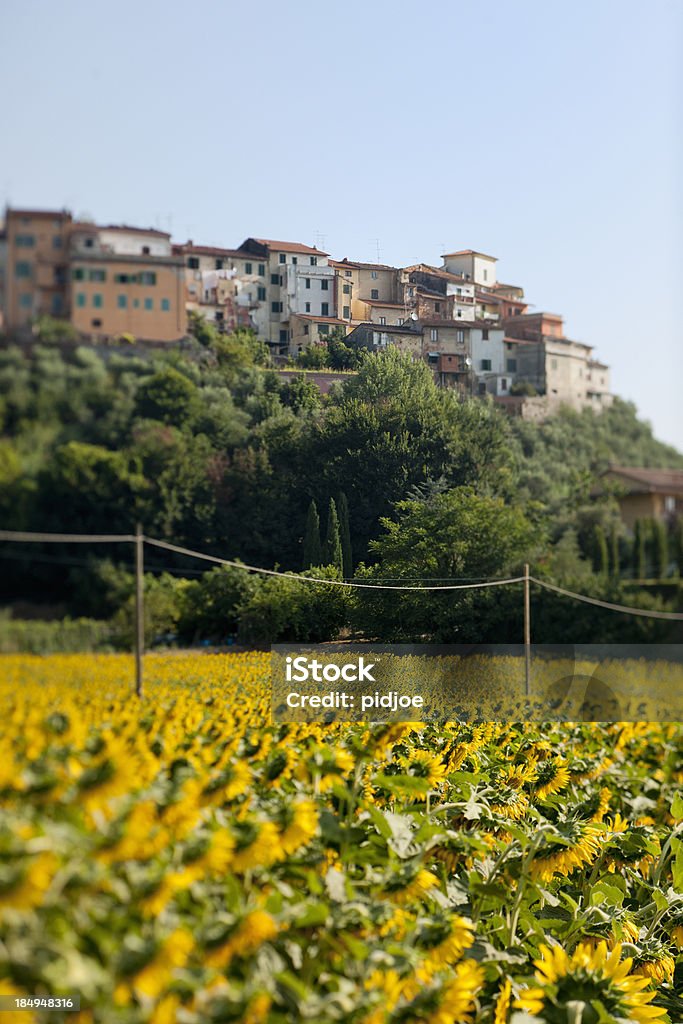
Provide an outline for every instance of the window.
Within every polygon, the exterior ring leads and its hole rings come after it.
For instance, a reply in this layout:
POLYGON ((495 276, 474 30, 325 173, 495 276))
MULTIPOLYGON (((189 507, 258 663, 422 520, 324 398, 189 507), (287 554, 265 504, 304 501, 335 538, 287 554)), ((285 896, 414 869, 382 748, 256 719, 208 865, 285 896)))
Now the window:
POLYGON ((85 247, 89 248, 93 248, 94 246, 94 238, 90 237, 85 239, 84 243, 85 247))
POLYGON ((123 294, 119 294, 117 297, 117 307, 120 309, 127 309, 127 296, 123 294))
POLYGON ((348 284, 343 284, 342 290, 344 294, 350 294, 350 285, 348 284))
POLYGON ((487 270, 485 269, 483 269, 483 280, 486 281, 487 281, 487 270))
POLYGON ((318 333, 321 335, 329 335, 329 325, 325 324, 318 324, 318 333))
POLYGON ((298 257, 294 256, 293 258, 292 256, 292 263, 293 265, 297 265, 298 263, 298 257))
POLYGON ((279 333, 279 337, 280 343, 286 343, 288 339, 287 336, 287 330, 285 329, 281 329, 279 333))
POLYGON ((31 278, 31 263, 23 261, 16 262, 15 268, 16 278, 31 278))
POLYGON ((270 281, 271 285, 278 286, 280 282, 280 278, 278 273, 274 273, 270 275, 270 281))
POLYGON ((386 317, 381 315, 378 319, 378 323, 381 325, 386 325, 386 317))
POLYGON ((130 283, 134 281, 134 276, 122 273, 121 273, 115 275, 114 279, 116 283, 130 283))
POLYGON ((262 264, 258 264, 258 276, 265 277, 266 270, 265 265, 265 264, 260 263, 262 264))
POLYGON ((310 278, 306 278, 305 281, 305 287, 306 289, 310 289, 311 287, 311 280, 310 278))
POLYGON ((506 378, 501 378, 500 387, 501 385, 501 390, 507 390, 508 386, 508 382, 506 378))
POLYGON ((52 245, 54 249, 61 249, 63 245, 63 241, 61 236, 53 236, 52 245))
POLYGON ((342 318, 345 319, 350 319, 350 307, 348 306, 344 306, 343 309, 342 318))
POLYGON ((257 291, 257 297, 258 301, 266 301, 266 288, 263 286, 258 286, 257 291))
POLYGON ((310 313, 311 311, 311 305, 310 301, 305 303, 305 311, 306 313, 310 313))
POLYGON ((329 314, 329 303, 325 302, 324 302, 322 303, 321 304, 321 315, 326 316, 330 315, 329 314))
POLYGON ((187 260, 187 264, 188 268, 193 269, 199 269, 200 262, 198 257, 190 256, 187 260))
POLYGON ((223 269, 224 261, 220 258, 216 258, 215 261, 215 270, 219 270, 223 269))
POLYGON ((245 274, 247 275, 251 275, 252 273, 252 263, 250 262, 245 262, 245 274))
POLYGON ((465 331, 462 329, 457 329, 456 332, 456 341, 459 343, 464 343, 465 337, 465 331))
POLYGON ((85 270, 81 268, 74 268, 72 272, 72 279, 78 281, 85 279, 85 270))
POLYGON ((552 370, 557 370, 558 365, 557 363, 557 359, 551 359, 550 364, 552 370))
POLYGON ((428 360, 430 364, 433 364, 438 363, 438 353, 429 353, 428 356, 428 360))
POLYGON ((144 309, 147 311, 151 311, 153 308, 153 299, 148 297, 147 296, 144 300, 144 309))
POLYGON ((486 394, 486 383, 482 382, 478 384, 478 392, 481 396, 486 394))
POLYGON ((80 292, 75 295, 76 305, 79 309, 85 307, 86 303, 86 297, 85 293, 80 292))
POLYGON ((412 298, 413 296, 414 298, 414 289, 413 287, 409 287, 408 290, 408 296, 412 298))
POLYGON ((431 328, 430 331, 430 340, 433 341, 438 341, 438 329, 436 328, 431 328))
POLYGON ((375 280, 378 278, 378 274, 377 271, 372 271, 371 273, 371 277, 374 281, 375 280))
POLYGON ((132 303, 133 308, 137 309, 140 305, 140 301, 139 298, 133 298, 132 303))
POLYGON ((30 309, 32 306, 32 295, 29 293, 21 293, 19 300, 20 307, 24 309, 30 309))
POLYGON ((279 256, 279 263, 281 264, 285 264, 286 262, 286 254, 284 253, 280 253, 279 256))
POLYGON ((17 247, 33 247, 35 244, 35 237, 32 235, 17 235, 15 240, 17 247))
POLYGON ((139 283, 146 285, 156 285, 156 272, 144 271, 139 274, 139 283))
POLYGON ((329 284, 328 280, 322 280, 321 283, 321 289, 324 290, 329 290, 329 284))
POLYGON ((53 314, 59 316, 62 312, 62 296, 57 294, 52 296, 51 308, 53 314))
POLYGON ((161 298, 161 310, 165 312, 170 311, 170 300, 167 298, 161 298))
POLYGON ((379 292, 378 289, 372 289, 371 292, 371 299, 376 300, 378 300, 379 296, 379 292))
POLYGON ((482 339, 485 340, 489 340, 489 330, 487 329, 483 329, 482 332, 482 339))
POLYGON ((440 301, 439 303, 438 301, 434 303, 434 309, 436 313, 440 312, 440 301))
POLYGON ((491 359, 481 359, 481 371, 491 371, 491 359))
POLYGON ((275 301, 271 301, 271 313, 275 313, 279 312, 279 302, 275 301))
POLYGON ((402 326, 405 322, 404 318, 399 318, 401 317, 397 318, 397 322, 398 326, 402 326))
POLYGON ((89 271, 88 277, 91 282, 104 282, 106 279, 106 271, 103 269, 94 269, 89 271))
POLYGON ((509 373, 517 373, 517 360, 512 358, 508 358, 506 362, 506 368, 509 373))
POLYGON ((103 325, 101 319, 100 319, 95 318, 91 320, 91 326, 94 328, 99 328, 103 325))
POLYGON ((345 271, 345 276, 347 277, 351 277, 352 275, 352 271, 348 270, 345 271))
MULTIPOLYGON (((309 327, 308 325, 304 325, 303 332, 304 335, 308 335, 309 331, 309 327)), ((301 350, 301 347, 299 347, 299 350, 301 350)))
POLYGON ((311 256, 310 259, 310 265, 312 266, 316 266, 317 264, 317 257, 315 256, 311 256))
POLYGON ((94 293, 93 296, 92 303, 94 308, 102 308, 103 304, 103 297, 101 293, 94 293))

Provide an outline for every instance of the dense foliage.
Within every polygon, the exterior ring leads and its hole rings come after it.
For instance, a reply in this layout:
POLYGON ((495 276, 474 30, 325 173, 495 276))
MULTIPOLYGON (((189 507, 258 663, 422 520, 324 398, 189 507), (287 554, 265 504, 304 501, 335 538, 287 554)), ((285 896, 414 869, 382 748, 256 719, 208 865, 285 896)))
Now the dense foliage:
MULTIPOLYGON (((507 574, 528 559, 537 575, 613 599, 658 604, 675 590, 646 599, 627 589, 629 578, 676 576, 683 563, 683 534, 642 523, 636 539, 626 536, 609 493, 597 500, 590 494, 598 473, 611 461, 650 466, 682 466, 683 457, 655 439, 630 404, 619 401, 601 415, 564 411, 543 425, 507 419, 487 401, 465 399, 435 386, 429 368, 391 350, 380 356, 366 356, 324 397, 306 376, 289 380, 268 366, 264 346, 248 331, 224 338, 196 317, 193 338, 179 350, 138 352, 135 346, 96 349, 77 345, 50 324, 29 348, 8 344, 0 350, 0 515, 5 528, 74 532, 130 532, 138 521, 150 536, 257 565, 295 571, 330 564, 345 576, 454 577, 507 574), (480 528, 484 545, 465 540, 480 528)), ((109 617, 120 614, 131 593, 101 584, 112 550, 76 547, 27 549, 3 547, 2 600, 45 601, 76 616, 109 617)), ((370 635, 441 635, 452 629, 453 611, 432 615, 434 603, 406 602, 402 627, 389 629, 390 608, 374 595, 342 615, 345 624, 362 621, 370 635)), ((505 600, 482 595, 453 603, 460 618, 466 611, 483 641, 506 621, 518 633, 518 610, 510 619, 505 600)), ((147 568, 193 578, 201 568, 197 562, 156 552, 147 568)), ((173 598, 173 614, 159 616, 158 630, 184 623, 185 635, 202 636, 206 628, 173 598)), ((543 600, 546 640, 563 617, 569 621, 578 609, 543 600)), ((115 553, 114 569, 129 568, 128 554, 115 553)), ((292 590, 269 583, 270 601, 292 590)), ((578 615, 595 630, 600 619, 578 615)), ((233 633, 234 622, 227 620, 221 634, 233 633)))

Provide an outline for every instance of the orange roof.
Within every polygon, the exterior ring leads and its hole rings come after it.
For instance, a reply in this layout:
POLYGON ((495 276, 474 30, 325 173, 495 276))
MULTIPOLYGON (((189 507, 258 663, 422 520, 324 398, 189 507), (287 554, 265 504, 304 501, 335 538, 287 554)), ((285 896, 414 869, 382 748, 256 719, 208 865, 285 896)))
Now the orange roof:
POLYGON ((479 251, 471 250, 468 249, 464 250, 448 253, 442 255, 442 258, 446 258, 449 256, 462 256, 466 255, 479 256, 488 259, 492 260, 497 261, 497 258, 483 253, 479 251))
POLYGON ((296 242, 281 241, 259 238, 254 238, 255 241, 275 251, 312 254, 318 255, 327 256, 328 254, 319 249, 296 242))

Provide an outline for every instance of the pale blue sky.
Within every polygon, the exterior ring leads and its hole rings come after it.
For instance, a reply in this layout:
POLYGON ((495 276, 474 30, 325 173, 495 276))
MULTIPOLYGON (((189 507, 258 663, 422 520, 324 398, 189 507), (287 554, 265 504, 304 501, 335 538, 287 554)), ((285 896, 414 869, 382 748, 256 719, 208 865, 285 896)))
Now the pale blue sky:
POLYGON ((682 277, 683 171, 680 137, 683 4, 678 0, 578 0, 561 4, 545 0, 437 1, 430 4, 311 0, 181 3, 176 0, 122 0, 108 5, 78 0, 3 0, 0 12, 2 121, 0 137, 0 204, 67 207, 102 221, 171 227, 175 239, 236 247, 249 234, 318 244, 337 256, 406 264, 420 260, 437 264, 444 249, 475 248, 499 257, 499 279, 521 284, 534 307, 564 314, 568 334, 596 346, 596 354, 613 366, 613 390, 633 400, 661 437, 683 447, 683 355, 678 307, 682 277))

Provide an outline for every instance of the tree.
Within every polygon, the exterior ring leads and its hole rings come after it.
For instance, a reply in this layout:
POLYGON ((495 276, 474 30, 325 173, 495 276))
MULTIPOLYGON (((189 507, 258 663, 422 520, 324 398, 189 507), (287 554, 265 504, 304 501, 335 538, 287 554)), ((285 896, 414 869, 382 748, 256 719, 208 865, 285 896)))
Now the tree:
POLYGON ((593 568, 597 574, 605 576, 609 575, 609 559, 607 542, 604 529, 600 524, 596 524, 593 533, 593 550, 592 554, 593 568))
POLYGON ((154 373, 141 383, 138 389, 136 399, 136 412, 141 418, 157 420, 169 425, 181 427, 190 423, 201 409, 196 385, 186 376, 173 367, 166 367, 154 373))
POLYGON ((613 578, 617 579, 620 575, 620 558, 619 535, 617 528, 613 526, 610 533, 610 573, 613 578))
POLYGON ((653 574, 655 578, 660 579, 665 578, 668 568, 669 561, 668 542, 668 538, 666 524, 661 520, 657 519, 652 521, 651 527, 653 562, 653 574))
POLYGON ((303 570, 323 564, 320 534, 320 526, 319 517, 315 501, 311 500, 308 510, 305 530, 303 550, 303 570))
MULTIPOLYGON (((369 545, 379 564, 369 568, 359 567, 355 575, 370 583, 382 579, 414 584, 418 579, 446 581, 482 579, 501 576, 528 559, 533 546, 539 539, 533 526, 519 509, 505 504, 502 499, 477 494, 468 486, 434 494, 426 499, 401 501, 396 506, 396 519, 382 519, 383 535, 369 545)), ((522 637, 520 591, 516 587, 458 591, 389 591, 369 589, 356 591, 354 622, 363 634, 387 639, 419 641, 425 639, 443 642, 501 642, 522 637)))
POLYGON ((345 492, 340 492, 337 501, 337 505, 339 520, 341 547, 342 555, 343 577, 347 579, 351 577, 353 573, 353 562, 348 500, 345 492))
POLYGON ((637 520, 635 524, 634 533, 633 558, 633 565, 634 577, 637 579, 645 579, 647 570, 646 541, 645 523, 641 520, 637 520))
POLYGON ((324 564, 334 566, 343 575, 342 551, 339 521, 335 502, 333 498, 330 498, 328 509, 328 514, 326 534, 323 552, 323 560, 324 564))
POLYGON ((303 351, 299 353, 296 360, 297 364, 303 368, 310 369, 323 369, 329 367, 329 358, 328 347, 326 343, 317 343, 306 347, 303 351))

